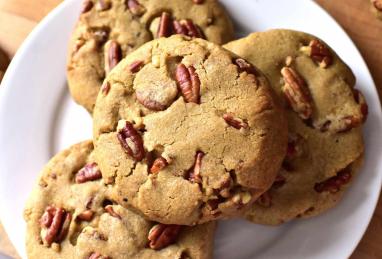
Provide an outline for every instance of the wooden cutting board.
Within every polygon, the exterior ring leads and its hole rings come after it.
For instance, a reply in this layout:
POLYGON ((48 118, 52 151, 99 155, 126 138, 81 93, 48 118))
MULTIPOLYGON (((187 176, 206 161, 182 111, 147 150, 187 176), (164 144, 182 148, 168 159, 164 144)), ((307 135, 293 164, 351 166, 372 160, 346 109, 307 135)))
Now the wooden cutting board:
MULTIPOLYGON (((377 20, 370 10, 371 8, 369 0, 353 0, 343 1, 321 0, 316 1, 333 16, 344 28, 356 44, 361 52, 367 63, 376 83, 380 98, 382 95, 382 20, 377 20)), ((22 42, 28 34, 47 13, 61 2, 61 0, 0 0, 0 47, 6 51, 11 58, 13 56, 22 42)), ((351 259, 363 259, 382 258, 382 200, 380 199, 375 214, 365 235, 352 256, 351 259)), ((16 258, 18 257, 14 249, 8 240, 0 224, 0 251, 16 258)))

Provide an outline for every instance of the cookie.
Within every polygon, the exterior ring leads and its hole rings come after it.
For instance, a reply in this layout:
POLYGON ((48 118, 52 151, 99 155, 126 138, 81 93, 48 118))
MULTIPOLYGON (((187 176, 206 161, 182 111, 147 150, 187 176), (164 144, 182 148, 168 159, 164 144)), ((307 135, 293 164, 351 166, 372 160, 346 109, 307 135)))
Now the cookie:
POLYGON ((280 167, 287 146, 287 127, 283 112, 274 99, 274 94, 263 75, 249 63, 216 45, 201 39, 195 39, 176 35, 169 38, 163 38, 147 43, 124 59, 106 78, 97 100, 94 112, 94 126, 95 158, 102 171, 105 182, 111 186, 115 192, 115 198, 124 206, 131 205, 144 214, 147 218, 166 224, 192 225, 222 218, 234 217, 242 214, 257 197, 270 187, 280 167))
POLYGON ((86 0, 81 14, 70 41, 67 70, 68 83, 71 94, 76 102, 86 108, 89 112, 93 111, 95 100, 106 74, 127 54, 144 43, 161 36, 169 36, 175 33, 183 34, 195 37, 201 37, 218 44, 225 43, 233 39, 233 26, 222 6, 215 0, 175 0, 86 0))
POLYGON ((117 204, 110 198, 109 191, 101 179, 101 173, 94 161, 92 152, 93 146, 91 140, 73 146, 55 156, 44 168, 27 204, 24 215, 27 225, 27 237, 26 242, 28 258, 82 258, 86 259, 107 258, 199 258, 212 258, 213 242, 215 223, 209 223, 192 227, 159 224, 148 221, 136 213, 117 204))
POLYGON ((328 45, 316 37, 305 33, 287 30, 272 30, 265 32, 254 33, 245 38, 226 44, 224 47, 250 61, 265 73, 274 89, 278 94, 280 103, 286 108, 289 130, 287 154, 283 163, 283 167, 271 189, 259 199, 250 211, 246 215, 248 219, 256 223, 269 224, 279 224, 293 219, 297 217, 308 217, 317 215, 335 206, 340 200, 361 163, 364 150, 361 127, 367 116, 367 106, 364 98, 358 90, 354 89, 355 77, 349 68, 328 45))
POLYGON ((375 13, 376 17, 382 20, 382 0, 371 0, 372 7, 372 11, 375 13))

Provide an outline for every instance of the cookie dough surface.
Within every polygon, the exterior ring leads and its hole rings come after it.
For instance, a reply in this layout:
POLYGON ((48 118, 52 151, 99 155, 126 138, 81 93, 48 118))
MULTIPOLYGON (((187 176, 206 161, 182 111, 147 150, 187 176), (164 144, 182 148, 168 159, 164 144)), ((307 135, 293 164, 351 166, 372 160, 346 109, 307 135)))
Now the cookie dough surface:
POLYGON ((212 258, 213 238, 216 223, 209 223, 195 227, 177 226, 169 226, 172 231, 165 230, 168 226, 160 225, 146 220, 136 213, 119 205, 112 200, 109 194, 109 190, 103 183, 99 169, 94 163, 91 140, 73 146, 57 155, 46 165, 41 174, 37 184, 29 198, 24 215, 27 225, 27 237, 26 242, 28 258, 60 258, 64 259, 77 258, 90 259, 111 258, 172 258, 176 259, 185 258, 212 258))
POLYGON ((205 38, 210 41, 221 44, 233 39, 233 27, 230 20, 221 5, 215 0, 204 0, 197 4, 190 0, 85 0, 81 14, 70 41, 67 70, 69 89, 75 101, 86 108, 90 112, 92 113, 97 95, 106 74, 126 55, 144 43, 160 36, 168 36, 177 32, 192 36, 205 38), (160 18, 165 13, 164 23, 160 18), (158 27, 162 27, 158 36, 158 27))
POLYGON ((361 163, 364 150, 361 127, 367 115, 367 106, 361 93, 354 89, 355 79, 352 72, 335 53, 325 43, 313 36, 305 33, 287 30, 272 30, 264 32, 254 33, 245 38, 226 44, 224 47, 250 61, 265 73, 274 89, 278 93, 280 102, 286 107, 289 130, 287 155, 283 163, 283 167, 271 189, 257 201, 253 207, 246 215, 248 219, 256 223, 269 224, 279 224, 293 219, 297 217, 307 217, 317 215, 336 205, 340 200, 361 163))
POLYGON ((286 122, 282 111, 275 100, 267 81, 253 66, 217 45, 203 40, 177 36, 172 36, 147 43, 129 56, 116 67, 105 80, 104 87, 98 97, 94 114, 94 139, 96 144, 95 157, 102 171, 106 183, 112 186, 116 198, 124 205, 130 205, 141 211, 147 218, 167 224, 183 224, 187 225, 241 215, 255 198, 268 189, 275 177, 285 154, 287 135, 286 122), (140 64, 138 70, 136 64, 140 64))

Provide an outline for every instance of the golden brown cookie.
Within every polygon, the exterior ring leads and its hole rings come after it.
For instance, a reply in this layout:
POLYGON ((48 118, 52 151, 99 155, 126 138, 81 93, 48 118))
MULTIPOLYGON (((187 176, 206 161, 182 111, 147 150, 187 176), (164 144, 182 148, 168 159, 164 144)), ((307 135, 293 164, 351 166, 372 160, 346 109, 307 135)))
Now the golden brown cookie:
POLYGON ((225 43, 233 39, 233 27, 230 20, 221 5, 215 0, 204 0, 200 1, 186 0, 86 0, 80 17, 72 36, 70 43, 67 70, 69 89, 75 101, 86 108, 89 112, 93 111, 95 100, 106 74, 127 54, 144 43, 158 37, 169 36, 176 33, 188 35, 194 37, 200 37, 219 44, 225 43))
POLYGON ((282 111, 275 100, 267 81, 251 64, 216 45, 201 39, 195 39, 179 36, 172 36, 147 43, 124 59, 107 77, 98 97, 94 113, 94 122, 95 158, 104 174, 105 182, 112 186, 115 192, 115 197, 123 206, 131 205, 143 213, 147 218, 167 224, 181 224, 188 225, 241 215, 257 197, 272 185, 286 151, 287 137, 286 122, 282 111))
POLYGON ((256 223, 269 224, 279 224, 293 219, 297 217, 308 217, 317 215, 336 205, 340 200, 361 163, 364 150, 361 127, 367 116, 367 106, 365 100, 360 92, 354 88, 355 80, 353 73, 349 68, 336 54, 333 50, 317 37, 301 32, 286 30, 273 30, 264 32, 254 33, 245 38, 226 44, 224 47, 250 61, 265 73, 274 89, 278 93, 280 102, 287 110, 287 116, 289 128, 289 138, 287 155, 283 163, 283 167, 272 188, 260 198, 246 216, 250 220, 256 223))
POLYGON ((41 174, 39 180, 28 201, 24 214, 27 225, 27 237, 26 242, 28 258, 32 259, 49 258, 65 259, 72 258, 94 259, 109 258, 117 259, 132 258, 198 258, 202 259, 212 258, 215 223, 209 223, 192 227, 159 224, 146 220, 136 213, 117 204, 110 198, 109 191, 101 179, 101 173, 93 158, 93 146, 91 140, 73 146, 57 155, 46 165, 41 174))

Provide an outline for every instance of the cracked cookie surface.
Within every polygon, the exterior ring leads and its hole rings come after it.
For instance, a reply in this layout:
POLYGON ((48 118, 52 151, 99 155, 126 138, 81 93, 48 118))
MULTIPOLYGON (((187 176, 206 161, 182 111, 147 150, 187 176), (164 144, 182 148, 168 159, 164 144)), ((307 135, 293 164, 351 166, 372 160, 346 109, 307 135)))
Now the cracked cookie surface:
POLYGON ((214 232, 216 227, 214 222, 193 227, 158 224, 154 222, 148 221, 136 213, 115 203, 110 196, 110 190, 106 187, 101 178, 101 173, 93 158, 93 146, 91 140, 73 146, 68 149, 57 154, 44 168, 26 206, 24 215, 27 225, 27 234, 26 243, 28 258, 74 258, 92 259, 99 258, 197 258, 203 259, 212 258, 214 232))
POLYGON ((287 154, 283 163, 283 167, 271 189, 257 201, 253 207, 246 215, 247 219, 256 223, 269 224, 280 224, 298 217, 309 217, 317 215, 333 207, 339 202, 361 164, 364 150, 361 127, 367 116, 367 106, 364 98, 358 90, 354 89, 355 79, 352 72, 329 46, 316 37, 301 32, 285 30, 273 30, 264 32, 254 33, 245 38, 228 43, 224 47, 250 61, 265 73, 274 89, 278 93, 280 102, 286 108, 289 130, 287 154))
POLYGON ((202 37, 218 44, 223 44, 233 39, 233 26, 222 6, 215 0, 205 0, 197 4, 190 0, 85 0, 83 9, 70 41, 69 48, 67 70, 69 89, 75 101, 86 108, 90 112, 92 113, 97 95, 106 74, 126 55, 144 43, 160 36, 168 36, 175 33, 183 34, 195 37, 202 37))
POLYGON ((287 138, 286 121, 282 110, 274 99, 274 95, 265 78, 251 64, 216 45, 203 40, 173 35, 171 38, 162 38, 146 44, 128 56, 109 74, 104 83, 108 90, 99 94, 94 113, 94 126, 95 158, 102 171, 105 182, 112 186, 115 198, 124 206, 131 205, 143 213, 147 218, 166 224, 176 224, 189 225, 241 215, 257 197, 270 187, 279 169, 285 153, 287 138), (139 69, 131 69, 138 62, 142 64, 139 69))

